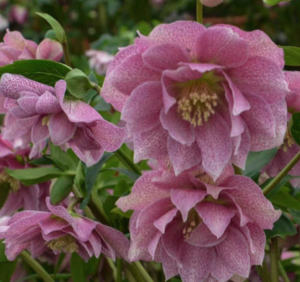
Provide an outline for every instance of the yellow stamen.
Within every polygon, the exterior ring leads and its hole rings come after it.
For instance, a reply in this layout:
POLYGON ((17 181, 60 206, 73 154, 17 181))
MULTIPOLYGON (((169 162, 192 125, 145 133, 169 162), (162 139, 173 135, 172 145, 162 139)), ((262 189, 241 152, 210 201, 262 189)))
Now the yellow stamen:
POLYGON ((185 239, 189 239, 192 233, 197 227, 201 221, 201 220, 198 214, 195 210, 191 210, 189 213, 188 218, 186 222, 185 226, 183 230, 183 234, 185 239))
POLYGON ((15 193, 20 189, 21 185, 20 181, 17 180, 13 178, 4 171, 1 173, 0 174, 0 184, 3 183, 8 183, 10 186, 10 190, 15 193))
POLYGON ((47 246, 53 250, 58 251, 64 251, 69 253, 78 252, 78 246, 74 237, 68 234, 59 238, 52 240, 47 243, 47 246))

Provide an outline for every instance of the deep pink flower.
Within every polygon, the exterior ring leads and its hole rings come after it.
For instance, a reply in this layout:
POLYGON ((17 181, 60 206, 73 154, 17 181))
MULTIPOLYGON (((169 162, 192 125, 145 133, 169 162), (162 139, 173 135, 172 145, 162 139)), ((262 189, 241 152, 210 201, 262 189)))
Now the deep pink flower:
POLYGON ((129 241, 122 233, 108 226, 102 224, 69 212, 62 206, 52 206, 48 197, 47 200, 47 206, 50 212, 26 211, 20 212, 14 215, 6 224, 0 228, 0 238, 5 239, 6 251, 6 255, 9 260, 14 260, 19 253, 25 249, 29 251, 33 257, 38 257, 51 248, 56 255, 62 251, 68 253, 76 252, 86 261, 94 255, 98 258, 101 253, 113 259, 120 256, 126 259, 129 246, 129 241))
POLYGON ((0 43, 0 66, 2 66, 13 63, 13 62, 18 60, 35 59, 46 59, 51 60, 58 61, 62 58, 63 52, 61 44, 53 40, 47 39, 43 40, 38 46, 35 42, 25 39, 20 32, 16 31, 10 32, 8 30, 3 39, 4 43, 0 43))
POLYGON ((88 58, 89 56, 89 62, 90 68, 94 70, 100 75, 105 75, 108 67, 111 62, 113 61, 114 57, 114 56, 109 54, 109 53, 102 51, 93 50, 89 50, 85 53, 88 58))
POLYGON ((204 5, 210 7, 214 7, 222 3, 224 0, 198 0, 204 5))
MULTIPOLYGON (((277 152, 275 156, 271 162, 266 166, 265 170, 269 176, 274 177, 286 166, 299 151, 299 147, 294 141, 288 129, 287 129, 284 140, 284 143, 279 147, 277 152)), ((290 91, 286 97, 287 106, 288 110, 288 119, 290 119, 292 113, 300 111, 300 72, 285 72, 285 78, 288 83, 290 91)), ((300 163, 298 163, 290 170, 289 174, 293 176, 300 176, 300 163)), ((290 181, 295 187, 299 187, 300 181, 299 179, 294 179, 290 181)))
POLYGON ((134 144, 135 162, 148 158, 162 159, 168 157, 173 165, 176 174, 201 163, 205 170, 216 179, 229 161, 243 168, 249 150, 260 151, 281 145, 286 129, 286 105, 284 99, 288 89, 282 69, 284 65, 283 50, 275 45, 266 34, 260 31, 246 32, 232 26, 224 25, 207 28, 195 22, 181 21, 170 24, 163 24, 156 27, 148 37, 142 36, 136 40, 134 45, 121 49, 108 69, 102 92, 103 97, 118 110, 122 111, 122 119, 126 121, 134 144))
POLYGON ((9 13, 10 21, 15 22, 22 25, 23 24, 27 21, 28 15, 28 11, 26 7, 19 5, 13 5, 10 10, 10 15, 9 13))
POLYGON ((3 134, 3 139, 14 140, 19 137, 26 146, 30 141, 34 145, 31 151, 30 157, 36 156, 46 145, 46 141, 49 137, 54 145, 72 148, 79 158, 89 166, 98 162, 105 151, 111 152, 117 150, 122 144, 126 136, 126 129, 118 127, 104 120, 99 113, 86 103, 69 97, 65 97, 66 87, 66 82, 61 80, 56 83, 55 88, 33 81, 18 75, 5 74, 1 76, 0 89, 0 93, 5 97, 4 106, 7 112, 3 134))
POLYGON ((219 179, 215 181, 201 169, 194 172, 185 172, 176 177, 166 172, 146 172, 137 180, 130 195, 119 199, 116 205, 124 211, 134 210, 130 223, 131 245, 129 252, 130 261, 143 260, 153 260, 162 262, 167 280, 175 275, 179 274, 184 282, 219 281, 224 282, 237 275, 245 278, 249 276, 251 265, 261 265, 264 256, 265 238, 264 229, 272 229, 275 221, 279 218, 281 211, 276 211, 268 200, 264 197, 261 189, 249 178, 239 175, 235 175, 231 166, 227 166, 219 179))
POLYGON ((7 141, 3 140, 0 134, 0 184, 2 185, 6 183, 10 186, 10 191, 5 203, 0 210, 0 217, 12 215, 20 209, 29 210, 45 210, 45 199, 49 194, 50 182, 47 182, 34 185, 26 186, 22 185, 18 180, 12 178, 5 172, 5 168, 14 169, 21 169, 29 167, 26 161, 28 157, 30 149, 22 149, 14 150, 13 146, 7 141))

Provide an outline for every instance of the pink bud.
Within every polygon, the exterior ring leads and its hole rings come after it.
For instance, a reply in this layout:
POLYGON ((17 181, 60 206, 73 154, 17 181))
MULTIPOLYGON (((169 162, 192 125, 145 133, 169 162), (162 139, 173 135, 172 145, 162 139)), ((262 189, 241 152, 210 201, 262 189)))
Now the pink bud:
POLYGON ((60 61, 63 55, 63 52, 62 45, 58 42, 54 40, 48 39, 44 39, 38 46, 36 54, 36 59, 46 59, 56 61, 60 61))

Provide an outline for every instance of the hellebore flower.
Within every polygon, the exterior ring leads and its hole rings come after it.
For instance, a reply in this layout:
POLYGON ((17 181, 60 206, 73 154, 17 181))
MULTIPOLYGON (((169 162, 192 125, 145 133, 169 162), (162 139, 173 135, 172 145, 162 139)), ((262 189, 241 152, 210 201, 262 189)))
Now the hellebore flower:
POLYGON ((5 171, 5 168, 14 169, 20 169, 27 168, 26 159, 28 156, 30 149, 24 149, 14 150, 13 146, 7 141, 3 140, 0 134, 0 183, 1 189, 8 188, 9 190, 9 194, 4 204, 0 210, 0 217, 4 216, 8 216, 13 214, 22 208, 25 210, 45 210, 45 200, 49 193, 50 182, 46 182, 34 185, 26 186, 23 185, 17 180, 8 175, 5 171))
POLYGON ((204 5, 210 7, 214 7, 222 3, 224 0, 198 0, 204 5))
POLYGON ((13 5, 10 10, 9 17, 11 22, 17 22, 19 24, 23 24, 27 21, 28 15, 28 11, 26 7, 19 5, 13 5))
POLYGON ((89 166, 93 165, 99 161, 105 151, 111 152, 116 150, 122 145, 123 141, 126 137, 126 129, 118 127, 104 120, 99 113, 86 103, 65 96, 66 86, 66 82, 61 80, 56 83, 55 88, 45 85, 18 75, 5 74, 1 76, 0 88, 0 92, 5 98, 3 105, 7 112, 3 134, 3 139, 13 140, 17 138, 21 138, 24 144, 33 143, 33 147, 30 154, 30 158, 36 156, 46 145, 46 141, 49 137, 54 145, 72 148, 76 155, 89 166))
POLYGON ((90 68, 94 70, 100 75, 105 75, 108 67, 111 62, 113 61, 114 57, 114 56, 109 54, 109 53, 102 51, 93 50, 89 50, 85 53, 88 58, 89 56, 89 62, 90 68))
POLYGON ((121 118, 126 122, 133 142, 135 163, 148 158, 160 160, 169 158, 174 168, 176 175, 199 164, 215 179, 219 176, 226 165, 230 162, 244 169, 248 151, 260 151, 282 145, 286 127, 286 104, 284 99, 289 90, 282 69, 284 65, 283 50, 275 45, 266 34, 260 31, 246 32, 232 26, 224 25, 207 28, 196 22, 181 21, 170 24, 163 24, 156 27, 148 37, 142 36, 136 40, 134 45, 121 49, 109 67, 102 91, 102 96, 118 110, 123 112, 121 118))
POLYGON ((30 252, 33 257, 38 257, 50 249, 56 254, 62 252, 71 253, 76 252, 86 261, 94 255, 98 258, 101 253, 113 259, 120 256, 126 259, 129 245, 128 239, 120 232, 110 227, 75 214, 70 213, 62 206, 52 206, 48 197, 46 203, 50 212, 26 211, 20 212, 11 217, 6 226, 1 226, 0 233, 0 238, 5 240, 4 242, 6 246, 5 252, 8 260, 14 260, 20 252, 26 249, 30 252))
POLYGON ((63 55, 63 51, 62 47, 60 43, 50 39, 44 39, 38 46, 34 41, 24 39, 24 38, 20 32, 16 31, 10 32, 8 30, 3 39, 4 43, 0 43, 0 66, 2 66, 13 63, 13 62, 18 60, 35 59, 45 59, 57 61, 61 59, 63 55))
MULTIPOLYGON (((270 177, 275 177, 292 159, 299 151, 299 147, 294 141, 293 139, 288 128, 285 135, 284 142, 279 148, 275 156, 270 163, 266 166, 265 171, 270 177)), ((292 118, 291 117, 292 113, 300 111, 300 72, 285 72, 285 77, 287 82, 289 86, 290 92, 286 97, 287 106, 288 112, 288 119, 292 118)), ((289 174, 293 176, 300 176, 300 163, 298 163, 290 170, 289 174)), ((299 187, 300 181, 299 179, 292 179, 291 182, 295 187, 299 187)))
POLYGON ((264 229, 272 229, 274 222, 279 218, 281 211, 274 210, 273 206, 263 195, 262 191, 251 179, 244 176, 234 175, 232 167, 228 165, 221 176, 216 181, 201 169, 183 173, 176 177, 171 173, 155 171, 144 173, 136 182, 130 195, 119 199, 116 204, 122 211, 135 210, 130 221, 131 245, 129 251, 129 261, 154 260, 162 263, 167 280, 174 276, 179 274, 184 282, 219 281, 225 282, 237 276, 249 277, 251 265, 261 265, 264 256, 265 238, 264 229))

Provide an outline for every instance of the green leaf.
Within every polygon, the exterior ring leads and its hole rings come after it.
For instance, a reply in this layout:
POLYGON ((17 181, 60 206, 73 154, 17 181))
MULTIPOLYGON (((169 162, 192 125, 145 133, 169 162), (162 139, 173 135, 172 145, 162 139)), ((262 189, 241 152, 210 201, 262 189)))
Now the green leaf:
POLYGON ((131 171, 124 168, 115 167, 109 168, 108 168, 102 171, 112 170, 120 172, 124 174, 130 178, 135 181, 141 176, 136 173, 131 171))
POLYGON ((54 86, 57 81, 63 79, 66 75, 71 69, 67 66, 63 64, 56 62, 48 60, 23 60, 21 61, 16 61, 12 64, 7 65, 0 68, 0 76, 5 73, 15 74, 22 75, 28 78, 36 81, 50 86, 54 86))
POLYGON ((59 146, 56 146, 51 143, 50 147, 51 149, 51 156, 49 157, 57 166, 63 170, 67 170, 76 171, 76 167, 77 165, 72 158, 73 157, 70 157, 68 153, 63 151, 59 146))
POLYGON ((272 230, 266 230, 265 232, 268 239, 274 237, 279 236, 283 238, 284 238, 287 236, 291 236, 296 234, 297 232, 297 231, 293 223, 288 217, 287 215, 283 213, 277 222, 276 221, 272 230))
POLYGON ((120 215, 122 217, 124 217, 130 219, 132 215, 133 211, 131 210, 129 210, 125 212, 123 212, 120 208, 116 207, 114 208, 109 212, 114 213, 120 215))
POLYGON ((276 5, 281 2, 284 2, 288 0, 263 0, 266 4, 271 6, 276 5))
POLYGON ((37 166, 48 165, 52 165, 56 164, 48 157, 50 156, 45 155, 44 156, 38 159, 29 160, 29 164, 35 165, 37 166))
POLYGON ((264 167, 272 160, 275 155, 277 151, 276 147, 275 149, 268 150, 259 152, 250 152, 247 159, 246 164, 245 170, 243 174, 251 178, 260 173, 261 169, 264 167))
POLYGON ((85 180, 84 167, 82 161, 78 162, 77 169, 76 171, 74 183, 77 188, 82 195, 85 195, 85 180))
POLYGON ((87 92, 91 89, 92 89, 92 84, 91 84, 89 79, 86 75, 85 73, 78 69, 73 69, 66 75, 65 80, 67 83, 67 88, 70 93, 70 94, 79 99, 81 99, 86 96, 87 92))
POLYGON ((86 195, 83 201, 80 206, 81 209, 84 209, 88 203, 89 201, 93 186, 96 180, 98 174, 100 170, 105 163, 113 154, 114 153, 105 153, 101 159, 98 163, 90 167, 85 169, 85 183, 86 195))
POLYGON ((65 32, 63 28, 58 21, 51 16, 45 13, 35 13, 45 19, 50 25, 55 32, 56 36, 60 43, 62 43, 66 42, 66 37, 65 32))
POLYGON ((16 260, 12 262, 9 261, 5 262, 1 262, 0 265, 0 281, 3 282, 9 282, 11 281, 11 277, 13 274, 15 270, 17 262, 17 260, 16 260))
POLYGON ((109 215, 109 213, 117 206, 115 205, 116 201, 120 198, 116 196, 110 196, 112 195, 108 196, 106 200, 103 205, 103 208, 106 214, 109 215))
POLYGON ((121 196, 125 194, 125 193, 129 191, 130 188, 126 181, 127 180, 121 179, 123 180, 120 180, 117 184, 114 189, 114 196, 121 196))
POLYGON ((39 168, 20 169, 14 170, 6 169, 6 172, 12 177, 19 180, 25 185, 31 185, 47 181, 58 177, 64 175, 62 171, 60 169, 51 167, 37 167, 39 168))
POLYGON ((71 257, 71 269, 72 281, 75 282, 79 282, 86 281, 86 278, 84 273, 84 269, 85 263, 81 257, 76 253, 73 253, 71 257))
POLYGON ((2 208, 5 203, 10 191, 10 187, 9 183, 3 182, 5 183, 0 183, 0 209, 2 208))
POLYGON ((284 50, 284 54, 285 64, 289 66, 300 66, 300 49, 299 47, 289 46, 279 46, 284 50))
POLYGON ((50 196, 52 205, 53 204, 57 204, 63 200, 69 195, 72 190, 73 185, 74 181, 74 177, 70 176, 64 176, 59 178, 58 178, 54 184, 51 190, 50 196))
POLYGON ((52 29, 50 30, 48 30, 45 35, 45 38, 48 38, 53 40, 57 40, 56 34, 54 30, 52 29))
MULTIPOLYGON (((300 211, 300 202, 295 199, 286 191, 283 191, 282 189, 279 191, 270 198, 271 202, 276 205, 280 207, 289 208, 295 209, 300 211)), ((285 188, 284 186, 283 188, 285 188)))
POLYGON ((292 216, 296 223, 300 224, 300 211, 298 210, 291 209, 289 208, 288 210, 289 212, 292 216))
POLYGON ((299 145, 300 145, 300 113, 294 113, 292 116, 290 123, 290 132, 295 142, 299 145))

